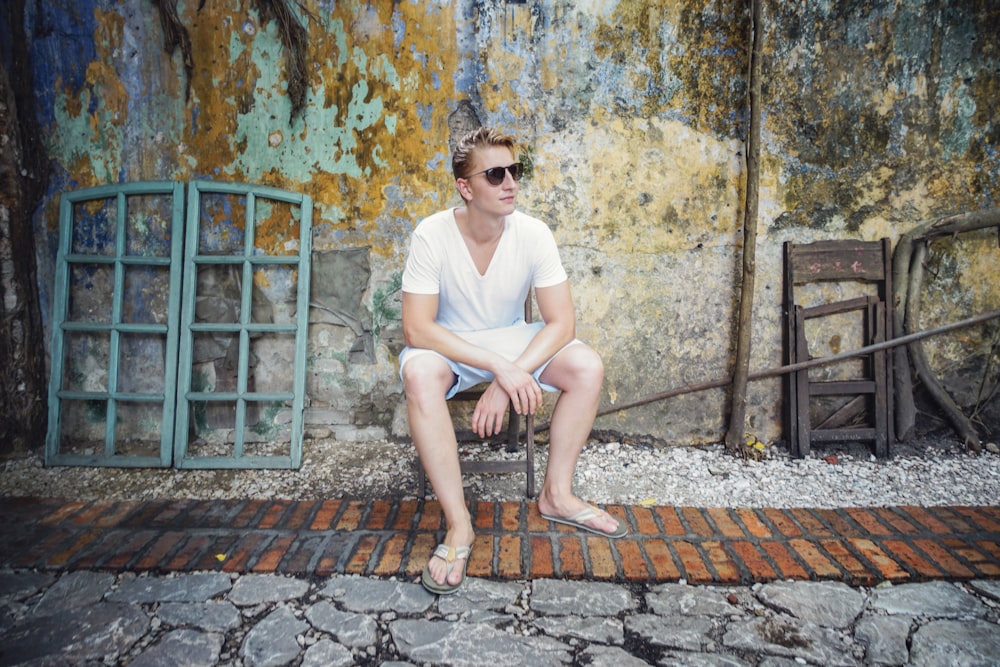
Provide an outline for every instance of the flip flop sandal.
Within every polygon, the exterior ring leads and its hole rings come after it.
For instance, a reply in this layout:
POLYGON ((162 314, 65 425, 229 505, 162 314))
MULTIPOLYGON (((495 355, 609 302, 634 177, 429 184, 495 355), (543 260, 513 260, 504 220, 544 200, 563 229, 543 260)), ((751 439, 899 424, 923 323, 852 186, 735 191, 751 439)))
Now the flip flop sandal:
POLYGON ((447 570, 444 583, 439 583, 430 575, 429 566, 425 566, 422 574, 421 583, 429 592, 440 595, 446 595, 454 593, 465 583, 465 574, 472 547, 461 546, 457 547, 451 547, 440 543, 435 549, 432 557, 440 558, 446 562, 447 570), (450 584, 447 580, 456 566, 462 568, 462 579, 456 584, 450 584))
POLYGON ((622 538, 628 534, 628 529, 622 521, 615 519, 617 523, 617 528, 611 532, 602 531, 586 524, 585 522, 599 517, 607 513, 590 504, 587 508, 569 517, 560 517, 543 514, 540 516, 550 521, 571 526, 586 531, 613 539, 622 538))

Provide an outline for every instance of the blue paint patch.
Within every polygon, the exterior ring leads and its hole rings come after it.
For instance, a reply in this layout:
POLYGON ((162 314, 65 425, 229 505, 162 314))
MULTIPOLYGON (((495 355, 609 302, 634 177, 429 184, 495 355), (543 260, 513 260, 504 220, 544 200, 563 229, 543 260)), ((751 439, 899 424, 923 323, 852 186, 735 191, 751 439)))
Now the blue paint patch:
POLYGON ((50 2, 25 2, 25 23, 30 42, 30 55, 34 67, 33 71, 38 119, 42 126, 52 126, 55 121, 55 103, 61 87, 69 88, 71 93, 79 93, 86 84, 87 66, 96 59, 96 47, 94 37, 96 28, 95 9, 108 10, 108 3, 91 0, 54 0, 50 2))
POLYGON ((430 132, 433 126, 434 114, 434 110, 433 106, 420 103, 416 103, 416 114, 420 121, 421 129, 427 132, 430 132))
POLYGON ((394 37, 393 41, 394 47, 398 52, 406 35, 406 25, 401 14, 397 11, 393 11, 391 19, 392 29, 394 37))

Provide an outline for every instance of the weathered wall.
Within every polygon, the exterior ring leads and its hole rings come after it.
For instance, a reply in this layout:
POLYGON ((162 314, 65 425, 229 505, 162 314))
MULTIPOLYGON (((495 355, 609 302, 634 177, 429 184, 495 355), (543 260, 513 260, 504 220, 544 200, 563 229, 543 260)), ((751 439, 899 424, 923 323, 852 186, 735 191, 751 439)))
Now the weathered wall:
MULTIPOLYGON (((310 334, 309 420, 346 438, 405 430, 396 359, 399 344, 397 291, 409 231, 422 216, 457 202, 447 160, 453 135, 478 122, 499 126, 519 138, 533 170, 522 186, 521 207, 548 220, 562 248, 578 307, 581 334, 603 354, 607 368, 604 407, 685 383, 725 377, 731 369, 741 244, 749 25, 746 3, 730 1, 422 1, 304 0, 299 16, 307 30, 308 94, 303 112, 291 118, 285 55, 274 22, 262 22, 250 0, 179 3, 179 14, 191 37, 193 68, 188 81, 181 53, 165 54, 158 14, 146 0, 53 0, 28 6, 38 111, 53 161, 49 196, 38 216, 41 291, 46 312, 53 274, 59 191, 111 182, 205 178, 263 183, 306 192, 314 198, 315 293, 341 315, 314 309, 310 334)), ((780 364, 781 242, 844 237, 893 237, 935 216, 997 205, 1000 74, 1000 7, 995 2, 901 1, 765 3, 763 153, 752 368, 780 364)), ((995 307, 1000 301, 996 236, 982 235, 942 249, 938 314, 944 321, 995 307)), ((727 396, 720 389, 603 417, 597 427, 647 433, 677 443, 715 441, 726 427, 727 396)), ((748 427, 767 439, 780 437, 780 382, 753 382, 748 402, 748 427)), ((987 353, 994 327, 933 348, 939 366, 987 353)))

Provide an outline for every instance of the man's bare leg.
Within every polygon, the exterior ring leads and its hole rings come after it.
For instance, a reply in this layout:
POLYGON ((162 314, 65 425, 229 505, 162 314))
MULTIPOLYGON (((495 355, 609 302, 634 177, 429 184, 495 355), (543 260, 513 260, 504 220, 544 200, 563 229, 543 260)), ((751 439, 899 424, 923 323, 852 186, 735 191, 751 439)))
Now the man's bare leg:
MULTIPOLYGON (((403 377, 406 394, 410 432, 427 476, 442 507, 446 523, 445 544, 452 547, 471 546, 475 536, 464 494, 455 433, 445 397, 455 378, 448 364, 436 355, 426 354, 411 358, 404 366, 403 377)), ((427 566, 432 577, 439 585, 445 582, 447 571, 446 561, 433 556, 427 566)), ((455 568, 448 580, 449 584, 456 585, 462 580, 461 568, 455 568)))
MULTIPOLYGON (((573 495, 572 485, 576 464, 591 431, 598 407, 603 377, 603 365, 599 356, 593 349, 585 345, 577 344, 563 349, 548 365, 540 378, 542 382, 559 388, 562 392, 553 411, 550 429, 549 455, 543 487, 538 498, 538 507, 541 513, 551 516, 570 517, 587 508, 587 503, 573 495)), ((610 533, 616 529, 618 521, 603 512, 599 517, 586 521, 587 525, 599 531, 610 533)))

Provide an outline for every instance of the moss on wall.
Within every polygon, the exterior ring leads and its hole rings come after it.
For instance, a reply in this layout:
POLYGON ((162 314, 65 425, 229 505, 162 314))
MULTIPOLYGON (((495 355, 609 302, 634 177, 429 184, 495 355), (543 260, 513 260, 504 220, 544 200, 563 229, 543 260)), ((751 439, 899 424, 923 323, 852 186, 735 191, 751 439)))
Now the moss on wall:
MULTIPOLYGON (((42 298, 50 286, 58 194, 61 190, 116 181, 205 178, 258 182, 306 192, 315 199, 315 252, 363 248, 368 283, 350 316, 378 327, 382 335, 359 352, 356 331, 340 337, 333 322, 317 326, 310 343, 312 364, 333 369, 310 385, 310 400, 354 415, 376 415, 385 429, 395 408, 397 431, 402 429, 391 307, 379 300, 403 266, 408 233, 421 217, 456 202, 449 166, 453 111, 515 134, 532 157, 533 175, 522 187, 521 207, 548 220, 555 232, 574 283, 581 332, 606 358, 605 407, 679 384, 723 377, 730 371, 740 259, 749 20, 744 3, 670 0, 506 3, 502 0, 403 2, 304 0, 298 16, 308 35, 308 87, 303 112, 292 117, 283 45, 273 23, 260 18, 251 0, 180 3, 179 17, 190 33, 194 66, 189 81, 180 54, 164 54, 156 12, 140 0, 58 0, 30 9, 40 117, 52 156, 54 177, 39 222, 42 298)), ((997 205, 1000 5, 987 0, 765 4, 764 124, 752 368, 780 363, 780 250, 783 240, 898 237, 903 231, 939 215, 997 205)), ((614 414, 599 426, 645 432, 680 442, 715 441, 726 427, 724 391, 614 414)), ((939 293, 941 318, 952 320, 997 300, 996 245, 974 244, 953 254, 954 275, 972 276, 939 293)), ((751 384, 748 417, 762 437, 780 437, 780 388, 775 381, 751 384)), ((988 348, 988 335, 970 333, 961 346, 941 345, 937 364, 988 348)))

